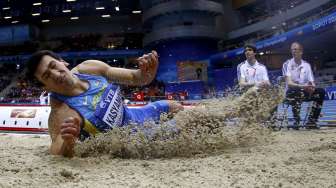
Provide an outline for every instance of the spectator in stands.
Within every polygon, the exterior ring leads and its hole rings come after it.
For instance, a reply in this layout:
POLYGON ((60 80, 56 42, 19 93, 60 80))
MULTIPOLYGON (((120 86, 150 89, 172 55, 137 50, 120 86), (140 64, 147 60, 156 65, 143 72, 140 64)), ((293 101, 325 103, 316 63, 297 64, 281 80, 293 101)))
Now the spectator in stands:
POLYGON ((256 51, 257 51, 256 47, 252 44, 246 44, 244 47, 244 52, 246 59, 246 60, 238 65, 237 69, 238 77, 238 81, 239 87, 243 90, 245 90, 252 87, 259 88, 264 88, 270 86, 270 84, 266 67, 257 61, 256 57, 256 51))
POLYGON ((51 154, 60 155, 71 157, 74 155, 74 146, 78 138, 86 138, 92 135, 110 130, 114 127, 124 126, 130 123, 136 123, 141 124, 146 120, 159 120, 161 112, 175 112, 182 109, 181 105, 172 101, 158 101, 141 108, 128 108, 123 103, 119 84, 124 84, 137 86, 148 84, 152 81, 155 76, 158 65, 158 54, 154 51, 137 59, 139 69, 128 69, 111 67, 103 62, 96 60, 87 60, 78 65, 70 71, 67 67, 67 63, 61 59, 61 57, 50 51, 39 51, 32 55, 27 63, 28 69, 27 73, 29 78, 36 78, 43 86, 47 91, 51 92, 51 110, 49 118, 49 133, 52 139, 50 150, 51 154))
POLYGON ((288 88, 286 93, 287 99, 292 106, 292 109, 295 121, 294 126, 298 126, 300 122, 300 111, 301 105, 303 101, 314 101, 314 104, 308 118, 308 122, 305 128, 315 129, 319 127, 316 124, 318 120, 321 110, 325 93, 324 89, 320 88, 316 88, 315 84, 314 77, 311 67, 309 63, 302 59, 303 51, 303 47, 299 42, 295 42, 291 44, 291 48, 292 58, 286 61, 283 65, 283 75, 285 76, 288 88))

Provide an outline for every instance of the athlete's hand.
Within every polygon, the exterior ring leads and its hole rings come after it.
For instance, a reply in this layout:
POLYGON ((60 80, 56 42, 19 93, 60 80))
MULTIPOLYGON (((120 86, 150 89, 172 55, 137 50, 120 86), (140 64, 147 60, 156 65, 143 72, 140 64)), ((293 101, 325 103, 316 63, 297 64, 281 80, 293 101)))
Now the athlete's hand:
POLYGON ((141 76, 143 79, 144 83, 149 84, 154 78, 155 77, 158 66, 158 55, 156 51, 152 51, 151 53, 146 54, 141 57, 138 58, 137 61, 139 68, 139 69, 141 72, 141 76))
POLYGON ((262 81, 260 82, 257 84, 256 84, 258 88, 268 88, 270 86, 269 82, 266 81, 262 81))
POLYGON ((64 144, 74 144, 76 140, 79 136, 80 130, 80 123, 78 118, 74 117, 69 117, 64 120, 64 121, 61 125, 61 135, 64 141, 64 144))

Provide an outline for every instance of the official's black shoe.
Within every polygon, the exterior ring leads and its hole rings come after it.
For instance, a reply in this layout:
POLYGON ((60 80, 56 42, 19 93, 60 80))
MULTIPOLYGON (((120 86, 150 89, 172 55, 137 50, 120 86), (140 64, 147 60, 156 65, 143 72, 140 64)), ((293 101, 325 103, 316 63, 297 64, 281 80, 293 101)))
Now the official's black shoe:
POLYGON ((319 129, 320 128, 316 123, 312 122, 308 122, 305 126, 306 129, 319 129))
POLYGON ((299 130, 299 123, 298 122, 294 122, 293 126, 292 127, 293 130, 299 130))
POLYGON ((299 126, 295 125, 291 128, 294 130, 299 130, 299 126))

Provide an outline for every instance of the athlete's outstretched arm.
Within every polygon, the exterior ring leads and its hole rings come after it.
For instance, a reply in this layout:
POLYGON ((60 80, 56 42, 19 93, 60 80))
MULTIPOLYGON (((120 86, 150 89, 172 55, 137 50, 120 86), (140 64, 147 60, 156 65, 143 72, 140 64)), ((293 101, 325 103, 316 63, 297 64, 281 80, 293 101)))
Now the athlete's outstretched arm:
POLYGON ((81 73, 91 74, 103 76, 107 78, 111 82, 128 85, 136 86, 140 86, 149 84, 155 77, 157 71, 158 65, 158 55, 156 51, 152 51, 152 52, 144 55, 136 60, 140 69, 128 69, 122 68, 112 67, 105 63, 101 61, 95 60, 89 60, 85 61, 77 66, 72 70, 81 73))
POLYGON ((50 153, 54 155, 62 155, 66 157, 74 157, 74 149, 75 143, 79 136, 80 130, 80 118, 78 114, 64 104, 58 102, 52 99, 51 106, 51 112, 49 116, 48 125, 48 129, 51 139, 50 153))

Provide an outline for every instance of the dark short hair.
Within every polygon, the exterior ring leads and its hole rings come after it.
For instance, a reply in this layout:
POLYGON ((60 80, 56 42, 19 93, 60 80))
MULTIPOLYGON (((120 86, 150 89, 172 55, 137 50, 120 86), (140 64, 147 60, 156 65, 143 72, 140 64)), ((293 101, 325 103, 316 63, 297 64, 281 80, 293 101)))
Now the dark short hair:
POLYGON ((244 50, 245 52, 246 48, 250 48, 256 53, 257 52, 257 48, 254 44, 248 43, 249 44, 245 44, 244 46, 244 50))
POLYGON ((294 44, 300 45, 299 46, 300 48, 303 52, 303 48, 302 44, 296 41, 294 42, 293 43, 292 41, 291 46, 294 44))
POLYGON ((53 52, 48 50, 40 50, 42 51, 38 51, 31 55, 31 56, 26 63, 27 70, 26 75, 27 79, 32 80, 36 80, 35 76, 34 75, 38 66, 40 63, 43 57, 47 55, 58 60, 61 60, 62 58, 60 56, 53 52))

